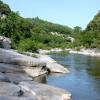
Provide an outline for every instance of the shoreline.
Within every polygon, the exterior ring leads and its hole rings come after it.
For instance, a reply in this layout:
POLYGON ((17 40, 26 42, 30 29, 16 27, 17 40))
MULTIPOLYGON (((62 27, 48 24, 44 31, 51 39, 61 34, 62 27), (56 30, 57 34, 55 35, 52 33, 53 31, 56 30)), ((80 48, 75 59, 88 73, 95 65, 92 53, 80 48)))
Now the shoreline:
POLYGON ((94 49, 81 49, 80 51, 70 50, 69 53, 80 54, 88 56, 100 57, 100 52, 99 52, 94 49))
POLYGON ((76 54, 80 54, 88 56, 93 56, 100 57, 100 49, 85 49, 83 48, 78 51, 78 50, 71 49, 69 48, 70 49, 65 48, 65 49, 58 48, 54 48, 50 50, 43 50, 41 49, 38 51, 40 55, 41 54, 56 53, 65 52, 76 54))

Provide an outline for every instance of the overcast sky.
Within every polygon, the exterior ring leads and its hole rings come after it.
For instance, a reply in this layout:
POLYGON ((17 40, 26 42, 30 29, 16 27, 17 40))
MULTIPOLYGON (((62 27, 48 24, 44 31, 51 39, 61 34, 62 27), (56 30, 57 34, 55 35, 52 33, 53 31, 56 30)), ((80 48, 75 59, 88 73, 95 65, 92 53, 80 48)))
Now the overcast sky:
POLYGON ((56 23, 69 26, 69 27, 82 26, 80 27, 85 28, 90 21, 91 20, 93 19, 94 15, 98 14, 97 13, 100 9, 100 0, 1 0, 3 1, 8 4, 9 4, 9 5, 13 11, 19 11, 21 16, 26 17, 24 18, 29 17, 31 17, 32 18, 37 16, 42 19, 50 21, 56 23))

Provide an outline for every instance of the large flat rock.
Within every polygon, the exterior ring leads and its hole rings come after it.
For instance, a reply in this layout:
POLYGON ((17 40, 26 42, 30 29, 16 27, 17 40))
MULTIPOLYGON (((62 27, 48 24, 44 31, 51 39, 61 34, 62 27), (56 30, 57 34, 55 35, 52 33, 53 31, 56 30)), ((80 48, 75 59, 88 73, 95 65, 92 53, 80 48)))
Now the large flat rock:
POLYGON ((33 79, 26 74, 24 73, 6 73, 4 74, 3 74, 8 81, 9 79, 9 82, 17 84, 22 81, 32 81, 33 79))
POLYGON ((18 53, 12 50, 8 50, 2 49, 0 47, 0 62, 3 63, 14 64, 22 66, 28 66, 39 67, 46 66, 46 63, 40 61, 39 59, 24 55, 18 53))
POLYGON ((0 72, 5 73, 18 73, 20 76, 22 73, 24 77, 25 73, 29 76, 32 77, 36 77, 44 74, 48 72, 46 71, 45 67, 29 67, 16 65, 8 64, 0 63, 0 72))
POLYGON ((20 82, 19 85, 22 89, 22 90, 26 91, 25 90, 30 92, 30 93, 34 95, 32 96, 37 96, 37 97, 41 99, 39 100, 71 100, 71 94, 68 92, 62 89, 53 87, 51 86, 46 85, 37 83, 38 82, 34 82, 30 81, 27 82, 23 81, 25 82, 20 82))

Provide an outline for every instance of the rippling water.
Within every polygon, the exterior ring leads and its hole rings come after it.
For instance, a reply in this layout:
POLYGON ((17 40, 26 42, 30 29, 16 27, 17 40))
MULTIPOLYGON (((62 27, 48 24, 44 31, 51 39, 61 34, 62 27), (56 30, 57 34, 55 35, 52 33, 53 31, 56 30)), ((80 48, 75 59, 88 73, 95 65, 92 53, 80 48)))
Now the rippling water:
POLYGON ((46 83, 50 85, 54 85, 53 86, 62 88, 67 90, 71 92, 72 96, 72 100, 100 100, 100 58, 96 57, 92 57, 81 55, 73 54, 69 54, 71 55, 61 56, 52 56, 52 58, 53 58, 61 64, 68 68, 70 71, 70 73, 69 74, 61 75, 49 75, 47 78, 47 79, 46 83))

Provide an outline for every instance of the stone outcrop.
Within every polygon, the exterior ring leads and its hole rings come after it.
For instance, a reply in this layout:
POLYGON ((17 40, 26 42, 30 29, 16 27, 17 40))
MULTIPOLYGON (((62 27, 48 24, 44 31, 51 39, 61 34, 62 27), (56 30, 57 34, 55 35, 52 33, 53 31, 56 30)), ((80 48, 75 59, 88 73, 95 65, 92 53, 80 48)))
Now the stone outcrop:
POLYGON ((23 66, 25 66, 29 67, 27 66, 32 67, 37 67, 38 66, 39 67, 46 66, 46 63, 40 61, 36 58, 35 58, 28 56, 20 54, 12 50, 8 50, 2 49, 0 47, 0 61, 1 63, 12 64, 23 66))
POLYGON ((69 73, 69 70, 60 64, 59 64, 53 59, 49 56, 47 55, 39 55, 38 59, 41 61, 45 62, 46 64, 47 69, 51 72, 58 73, 69 73))
POLYGON ((2 48, 9 49, 11 48, 11 42, 10 38, 4 37, 5 36, 0 36, 0 45, 2 48))
POLYGON ((62 65, 61 69, 57 64, 56 66, 57 62, 48 56, 44 55, 38 55, 38 58, 34 58, 30 56, 25 56, 27 55, 20 54, 13 50, 9 50, 1 49, 0 47, 0 100, 71 100, 71 94, 68 92, 62 89, 38 83, 33 81, 33 78, 38 76, 43 75, 47 73, 47 69, 51 70, 53 72, 55 69, 56 71, 54 72, 62 72, 60 71, 66 72, 66 69, 65 71, 62 65), (59 69, 57 71, 57 65, 59 69), (52 66, 51 64, 52 62, 52 66), (56 67, 53 67, 54 66, 56 67))
POLYGON ((57 88, 43 84, 38 83, 33 81, 22 81, 17 84, 6 82, 0 82, 0 100, 71 100, 71 94, 68 92, 62 89, 58 88, 57 88))
POLYGON ((48 68, 50 72, 59 73, 69 73, 69 70, 63 66, 57 63, 53 63, 47 62, 47 68, 48 68))
POLYGON ((38 60, 39 59, 34 58, 24 55, 18 53, 12 50, 10 50, 0 49, 0 64, 1 66, 0 71, 5 73, 6 72, 14 72, 12 73, 17 72, 22 72, 26 73, 30 76, 34 77, 38 76, 47 72, 46 69, 46 63, 43 62, 38 60))
POLYGON ((29 81, 31 82, 20 82, 19 85, 22 89, 23 91, 23 89, 31 93, 35 96, 37 96, 41 99, 39 100, 71 100, 71 94, 68 92, 62 89, 57 88, 43 84, 40 84, 35 82, 29 81))

